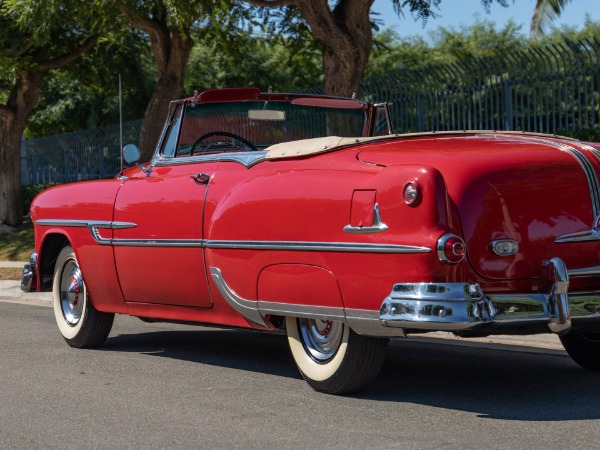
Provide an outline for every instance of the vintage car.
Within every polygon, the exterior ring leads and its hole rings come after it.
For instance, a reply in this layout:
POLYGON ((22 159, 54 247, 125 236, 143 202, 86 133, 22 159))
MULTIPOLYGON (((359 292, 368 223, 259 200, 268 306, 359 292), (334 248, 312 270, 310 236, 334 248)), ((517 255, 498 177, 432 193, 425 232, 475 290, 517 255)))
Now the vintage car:
POLYGON ((587 369, 600 370, 600 146, 551 135, 486 131, 439 132, 393 135, 388 104, 312 95, 266 93, 254 88, 208 90, 172 104, 162 135, 150 164, 140 164, 138 147, 127 145, 122 153, 130 167, 112 179, 68 184, 45 190, 32 204, 36 249, 24 271, 23 290, 53 291, 55 319, 64 338, 71 347, 99 347, 108 337, 115 313, 135 316, 147 321, 171 321, 287 334, 291 351, 303 378, 317 391, 343 394, 363 387, 376 376, 383 363, 389 338, 440 330, 466 335, 557 333, 572 359, 587 369))

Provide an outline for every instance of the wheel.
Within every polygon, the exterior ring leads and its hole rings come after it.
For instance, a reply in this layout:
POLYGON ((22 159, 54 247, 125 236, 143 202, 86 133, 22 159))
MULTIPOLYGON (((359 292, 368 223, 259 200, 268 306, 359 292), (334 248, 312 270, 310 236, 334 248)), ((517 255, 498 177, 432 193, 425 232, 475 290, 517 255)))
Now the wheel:
POLYGON ((293 357, 302 376, 314 390, 331 394, 341 394, 353 392, 362 388, 375 378, 382 367, 386 354, 388 339, 365 337, 357 334, 342 322, 317 319, 309 319, 286 317, 286 325, 288 340, 293 357))
POLYGON ((72 247, 66 246, 60 251, 55 265, 53 283, 53 307, 56 321, 61 334, 70 346, 80 348, 88 348, 100 346, 104 343, 112 327, 115 314, 100 312, 96 310, 89 298, 82 274, 72 247))
MULTIPOLYGON (((190 151, 190 154, 193 155, 196 148, 200 143, 208 138, 216 136, 225 136, 237 140, 241 142, 253 151, 257 151, 258 150, 256 146, 246 139, 234 133, 227 132, 223 131, 216 131, 204 134, 197 139, 193 144, 190 151)), ((221 144, 221 142, 210 144, 202 151, 205 152, 213 145, 217 145, 221 144)), ((233 146, 243 151, 244 149, 236 144, 232 143, 233 146)))
POLYGON ((559 337, 564 348, 574 361, 584 368, 589 370, 600 371, 600 333, 588 333, 572 332, 570 333, 559 337))

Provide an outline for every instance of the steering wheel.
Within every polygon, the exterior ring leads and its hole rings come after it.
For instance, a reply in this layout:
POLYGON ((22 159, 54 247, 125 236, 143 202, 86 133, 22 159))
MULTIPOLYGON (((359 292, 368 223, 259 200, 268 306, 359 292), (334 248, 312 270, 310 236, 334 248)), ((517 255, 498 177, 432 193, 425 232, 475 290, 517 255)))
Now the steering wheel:
MULTIPOLYGON (((215 131, 204 134, 197 139, 193 144, 190 151, 190 155, 193 155, 196 148, 201 142, 210 137, 217 136, 225 136, 234 139, 238 140, 254 151, 258 150, 256 146, 246 139, 234 133, 227 132, 223 131, 215 131)), ((217 143, 210 144, 203 150, 205 151, 213 145, 222 144, 221 141, 217 143)), ((238 148, 243 151, 244 149, 238 145, 232 143, 233 146, 238 148)))

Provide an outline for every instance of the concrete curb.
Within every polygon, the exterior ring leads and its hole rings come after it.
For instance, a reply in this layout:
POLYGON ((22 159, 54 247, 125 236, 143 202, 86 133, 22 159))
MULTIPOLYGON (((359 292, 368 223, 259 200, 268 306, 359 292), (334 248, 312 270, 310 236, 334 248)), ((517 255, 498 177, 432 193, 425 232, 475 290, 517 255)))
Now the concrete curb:
POLYGON ((26 264, 25 262, 15 261, 0 261, 0 268, 18 268, 23 269, 24 265, 26 264))
POLYGON ((39 293, 35 292, 23 292, 20 287, 20 281, 0 281, 0 301, 19 303, 27 303, 48 306, 52 306, 52 292, 43 292, 39 293))
POLYGON ((469 346, 499 348, 506 349, 508 346, 513 347, 518 347, 519 351, 529 351, 539 353, 540 350, 550 353, 567 355, 557 335, 552 333, 532 335, 499 335, 480 338, 463 338, 456 336, 449 332, 433 332, 422 335, 413 335, 409 338, 425 341, 434 340, 439 340, 443 342, 469 346))

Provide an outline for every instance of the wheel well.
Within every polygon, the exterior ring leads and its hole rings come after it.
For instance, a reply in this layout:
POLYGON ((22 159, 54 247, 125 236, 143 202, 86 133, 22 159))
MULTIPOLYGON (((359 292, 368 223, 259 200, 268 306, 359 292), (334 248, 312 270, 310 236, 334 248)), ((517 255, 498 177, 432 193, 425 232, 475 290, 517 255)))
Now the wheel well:
POLYGON ((69 242, 65 236, 61 234, 52 234, 45 237, 41 252, 41 260, 38 262, 39 266, 38 276, 40 277, 40 283, 41 291, 51 291, 52 289, 54 267, 59 253, 69 242))

